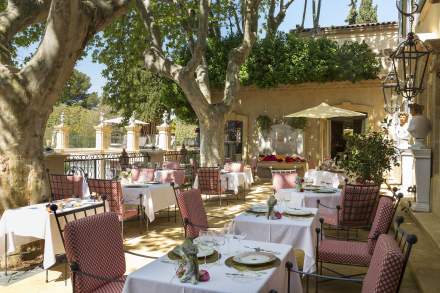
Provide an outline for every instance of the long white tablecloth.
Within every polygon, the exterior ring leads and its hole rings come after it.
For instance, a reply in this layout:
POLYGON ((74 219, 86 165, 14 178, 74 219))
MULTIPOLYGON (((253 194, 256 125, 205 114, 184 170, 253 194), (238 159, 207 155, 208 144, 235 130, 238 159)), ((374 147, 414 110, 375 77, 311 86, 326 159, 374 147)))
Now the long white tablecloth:
MULTIPOLYGON (((237 195, 240 187, 248 188, 254 182, 252 174, 252 170, 249 168, 244 168, 244 172, 223 172, 220 174, 221 184, 222 190, 232 190, 237 195)), ((193 186, 193 188, 198 189, 198 176, 196 176, 193 186)))
POLYGON ((170 184, 127 184, 122 186, 122 190, 124 197, 124 205, 139 205, 140 201, 139 196, 142 195, 142 204, 145 208, 146 214, 150 222, 154 221, 155 217, 155 212, 160 210, 165 209, 175 204, 175 198, 174 191, 170 184))
MULTIPOLYGON (((201 265, 201 269, 207 269, 210 275, 210 280, 207 282, 200 282, 195 285, 188 283, 181 283, 175 275, 175 266, 171 263, 167 256, 164 256, 128 275, 124 287, 123 293, 144 293, 148 292, 179 293, 191 293, 214 292, 235 293, 258 292, 267 293, 269 290, 274 289, 281 293, 287 291, 287 273, 285 267, 286 261, 292 261, 296 270, 296 263, 294 254, 291 245, 285 245, 244 240, 240 243, 236 240, 231 240, 230 247, 224 246, 219 250, 224 254, 229 251, 232 254, 224 255, 220 260, 220 264, 213 264, 201 265), (269 269, 264 271, 265 273, 257 277, 255 273, 249 272, 243 273, 251 276, 245 278, 238 276, 232 276, 226 274, 244 274, 233 268, 227 267, 224 263, 225 259, 240 251, 250 251, 257 247, 275 252, 277 257, 281 260, 281 264, 276 268, 269 269)), ((291 284, 292 292, 298 293, 302 292, 301 282, 298 274, 291 274, 291 284)))
MULTIPOLYGON (((300 192, 295 189, 281 189, 276 192, 275 196, 280 202, 283 200, 287 200, 289 206, 298 208, 302 207, 306 207, 317 208, 317 200, 319 199, 321 204, 334 208, 340 203, 341 191, 342 190, 338 190, 334 193, 317 193, 312 191, 308 191, 300 192)), ((320 206, 319 212, 322 213, 328 212, 330 211, 320 206)))
POLYGON ((247 239, 260 241, 287 244, 292 245, 294 249, 301 249, 305 254, 303 268, 304 272, 311 272, 315 271, 315 258, 316 236, 315 229, 319 224, 316 208, 307 208, 316 215, 313 217, 298 217, 284 216, 280 219, 276 220, 268 220, 264 214, 259 215, 248 213, 243 213, 237 216, 233 221, 234 233, 247 233, 247 239))
MULTIPOLYGON (((65 253, 60 233, 59 232, 54 214, 47 211, 46 204, 48 203, 43 203, 15 209, 9 209, 4 212, 0 220, 0 255, 3 259, 5 250, 5 237, 7 234, 7 253, 12 254, 21 245, 29 243, 38 239, 45 239, 43 266, 46 270, 56 263, 56 255, 65 253)), ((84 213, 80 212, 76 214, 77 218, 84 218, 84 213)), ((93 215, 94 211, 89 209, 86 215, 93 215)), ((68 218, 69 221, 73 220, 74 215, 69 215, 68 218)), ((102 207, 96 211, 100 213, 104 211, 102 207)), ((61 219, 61 225, 64 226, 64 220, 61 219)))
POLYGON ((338 188, 339 186, 344 184, 345 177, 343 174, 326 171, 311 169, 306 172, 304 176, 305 180, 310 182, 310 184, 320 186, 331 186, 334 188, 338 188))

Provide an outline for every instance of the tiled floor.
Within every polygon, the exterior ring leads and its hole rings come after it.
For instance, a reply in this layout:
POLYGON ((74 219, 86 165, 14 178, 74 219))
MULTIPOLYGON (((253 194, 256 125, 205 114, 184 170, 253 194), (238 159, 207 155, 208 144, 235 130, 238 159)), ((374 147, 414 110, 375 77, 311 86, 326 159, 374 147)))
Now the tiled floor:
MULTIPOLYGON (((126 249, 136 252, 153 256, 159 256, 165 253, 183 240, 183 234, 180 218, 174 222, 173 216, 169 222, 167 217, 167 213, 163 213, 160 218, 151 224, 147 234, 145 225, 139 226, 139 221, 133 221, 126 223, 124 230, 125 236, 125 243, 126 249)), ((236 215, 253 203, 265 201, 272 191, 268 183, 255 184, 248 193, 246 202, 233 200, 227 206, 224 202, 220 208, 218 201, 214 200, 206 203, 208 214, 221 217, 223 218, 210 218, 210 223, 211 227, 222 227, 236 215)), ((5 293, 10 292, 71 292, 71 288, 70 279, 68 279, 67 286, 64 285, 63 270, 63 266, 59 266, 49 272, 49 282, 45 283, 45 276, 44 271, 39 271, 32 275, 15 282, 7 286, 0 286, 0 291, 5 293)), ((330 282, 320 284, 319 289, 320 292, 360 292, 360 285, 351 283, 330 282)), ((147 263, 151 260, 138 257, 126 254, 127 266, 127 273, 131 272, 147 263)), ((405 275, 404 281, 400 292, 419 292, 409 269, 405 275)), ((349 267, 339 267, 338 270, 344 273, 354 273, 366 271, 365 269, 349 267)), ((296 254, 298 262, 302 263, 302 254, 299 250, 296 254)))

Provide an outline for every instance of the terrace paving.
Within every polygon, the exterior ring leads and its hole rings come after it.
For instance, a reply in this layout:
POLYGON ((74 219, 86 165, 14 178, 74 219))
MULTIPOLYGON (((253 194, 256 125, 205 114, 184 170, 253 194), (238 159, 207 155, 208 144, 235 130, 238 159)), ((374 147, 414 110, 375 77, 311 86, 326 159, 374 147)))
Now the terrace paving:
MULTIPOLYGON (((150 225, 148 234, 146 233, 145 225, 139 226, 139 222, 135 220, 130 222, 126 223, 124 230, 125 235, 125 248, 132 251, 153 256, 161 256, 178 244, 183 240, 183 231, 180 218, 178 216, 175 223, 173 216, 169 222, 166 211, 150 225)), ((55 292, 59 293, 64 292, 72 292, 71 288, 70 277, 67 281, 67 286, 64 286, 63 265, 59 265, 49 272, 49 282, 45 284, 45 275, 44 271, 40 269, 36 269, 34 273, 29 276, 13 282, 7 286, 0 282, 0 291, 4 293, 15 292, 55 292)), ((266 182, 261 182, 252 187, 248 194, 246 202, 234 200, 230 201, 228 205, 224 204, 220 207, 217 200, 212 200, 206 203, 206 208, 209 215, 218 216, 224 216, 224 218, 210 218, 210 227, 222 227, 235 216, 252 204, 259 202, 264 202, 272 192, 270 183, 266 182)), ((348 282, 328 282, 320 285, 320 292, 360 292, 360 285, 348 282)), ((410 268, 408 266, 400 292, 409 293, 422 292, 417 286, 410 268)), ((151 259, 145 259, 132 255, 126 254, 127 273, 132 272, 151 261, 151 259)), ((338 271, 345 273, 361 273, 367 271, 363 268, 357 268, 345 266, 338 266, 338 271)), ((295 254, 299 264, 303 263, 303 255, 301 251, 296 251, 295 254)), ((314 291, 312 285, 311 292, 314 291)))

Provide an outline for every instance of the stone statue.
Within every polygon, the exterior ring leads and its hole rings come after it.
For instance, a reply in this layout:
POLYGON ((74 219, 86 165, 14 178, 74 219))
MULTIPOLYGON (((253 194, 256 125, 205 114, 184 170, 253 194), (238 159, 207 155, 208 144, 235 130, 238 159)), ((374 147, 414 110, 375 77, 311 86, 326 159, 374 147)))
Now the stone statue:
POLYGON ((408 119, 409 115, 405 112, 402 112, 398 114, 399 120, 399 124, 396 128, 395 133, 395 137, 397 148, 401 150, 404 150, 409 148, 409 143, 410 135, 408 131, 408 119))
POLYGON ((163 125, 167 125, 168 117, 168 113, 165 109, 165 112, 163 114, 163 119, 162 117, 163 125))
POLYGON ((104 123, 104 114, 101 110, 99 120, 100 121, 100 125, 103 125, 104 123))
POLYGON ((274 195, 271 195, 267 201, 268 210, 267 215, 267 219, 271 219, 274 215, 274 208, 277 203, 277 200, 274 195))
POLYGON ((181 282, 184 283, 190 282, 193 284, 197 284, 199 280, 199 271, 198 260, 197 256, 198 250, 197 246, 193 243, 191 239, 187 238, 181 245, 176 246, 173 250, 173 252, 181 257, 181 262, 178 269, 177 273, 181 282))
POLYGON ((65 120, 65 116, 64 111, 63 111, 60 116, 60 124, 63 125, 65 120))
POLYGON ((422 115, 423 113, 424 105, 414 104, 410 105, 410 111, 413 116, 411 121, 408 127, 408 132, 411 134, 415 141, 411 148, 414 149, 425 149, 426 147, 424 143, 424 140, 431 130, 431 123, 427 118, 422 115))
POLYGON ((132 115, 129 120, 129 124, 130 126, 135 125, 135 119, 133 115, 132 115))

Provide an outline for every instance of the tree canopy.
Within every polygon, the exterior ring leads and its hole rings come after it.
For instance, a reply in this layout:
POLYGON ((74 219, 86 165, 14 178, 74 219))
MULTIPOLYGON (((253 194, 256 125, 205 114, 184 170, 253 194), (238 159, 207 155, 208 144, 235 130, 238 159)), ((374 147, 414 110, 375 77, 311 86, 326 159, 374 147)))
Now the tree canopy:
POLYGON ((349 8, 349 13, 345 21, 350 25, 355 24, 370 23, 374 23, 378 21, 377 14, 377 5, 373 6, 372 0, 362 0, 358 9, 357 6, 357 0, 351 0, 349 5, 350 9, 349 8))
POLYGON ((68 106, 78 105, 87 108, 91 108, 96 107, 99 102, 99 99, 96 92, 90 93, 89 92, 91 85, 90 77, 83 73, 75 69, 74 70, 68 81, 66 83, 63 90, 62 94, 57 102, 64 104, 68 106))

